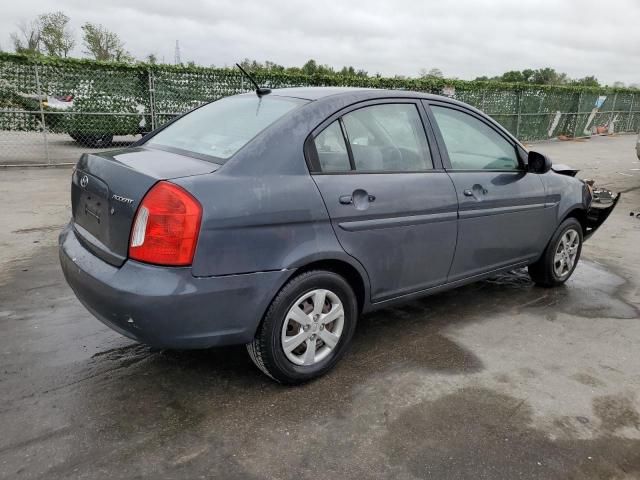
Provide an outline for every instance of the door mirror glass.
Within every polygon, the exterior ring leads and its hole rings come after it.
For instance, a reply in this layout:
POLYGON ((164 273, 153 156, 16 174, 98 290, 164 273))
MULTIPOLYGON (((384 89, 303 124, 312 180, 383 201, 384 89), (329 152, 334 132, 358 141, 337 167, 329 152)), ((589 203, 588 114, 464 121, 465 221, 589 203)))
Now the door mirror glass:
POLYGON ((542 174, 546 173, 551 169, 552 165, 550 158, 538 152, 533 151, 529 151, 528 156, 528 171, 533 173, 542 174))

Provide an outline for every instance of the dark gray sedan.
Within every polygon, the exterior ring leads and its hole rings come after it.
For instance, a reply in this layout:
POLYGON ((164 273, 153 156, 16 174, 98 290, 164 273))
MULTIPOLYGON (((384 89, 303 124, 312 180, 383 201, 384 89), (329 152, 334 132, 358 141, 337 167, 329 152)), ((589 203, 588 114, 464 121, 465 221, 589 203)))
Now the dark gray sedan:
POLYGON ((592 206, 592 186, 574 177, 576 170, 553 166, 544 155, 528 151, 500 125, 474 108, 450 99, 420 93, 364 89, 294 88, 237 95, 206 104, 162 127, 128 149, 82 155, 72 175, 72 220, 60 236, 60 259, 67 281, 86 308, 105 324, 132 339, 163 348, 199 348, 244 343, 257 366, 277 381, 296 384, 321 375, 334 366, 349 347, 359 314, 492 276, 499 272, 527 266, 534 282, 547 288, 563 284, 575 270, 583 243, 607 217, 617 200, 602 208, 592 206))

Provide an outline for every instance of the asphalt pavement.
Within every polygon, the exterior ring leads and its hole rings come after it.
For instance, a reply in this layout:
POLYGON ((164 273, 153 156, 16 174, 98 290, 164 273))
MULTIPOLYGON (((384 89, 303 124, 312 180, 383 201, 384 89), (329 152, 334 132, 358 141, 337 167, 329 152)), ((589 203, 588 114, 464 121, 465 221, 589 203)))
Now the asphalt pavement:
POLYGON ((623 194, 623 199, 604 226, 584 246, 582 261, 565 287, 546 290, 533 286, 523 270, 364 316, 359 323, 351 351, 329 375, 296 389, 275 384, 257 370, 242 347, 187 352, 155 350, 126 339, 99 323, 81 306, 64 282, 57 260, 56 235, 70 216, 69 195, 70 169, 0 169, 0 343, 0 478, 35 479, 153 478, 288 479, 442 478, 499 479, 636 479, 640 471, 640 220, 629 213, 640 211, 640 163, 634 154, 635 135, 567 142, 546 142, 531 146, 558 161, 584 169, 579 173, 623 194))

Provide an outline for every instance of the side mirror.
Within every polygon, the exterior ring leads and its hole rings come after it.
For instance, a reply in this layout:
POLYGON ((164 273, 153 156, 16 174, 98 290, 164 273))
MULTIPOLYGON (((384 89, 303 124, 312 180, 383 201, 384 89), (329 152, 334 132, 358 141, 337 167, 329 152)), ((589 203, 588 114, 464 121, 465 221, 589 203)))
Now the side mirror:
POLYGON ((533 151, 529 151, 528 154, 527 168, 528 172, 539 174, 543 174, 551 170, 552 164, 551 160, 546 156, 538 152, 533 151))

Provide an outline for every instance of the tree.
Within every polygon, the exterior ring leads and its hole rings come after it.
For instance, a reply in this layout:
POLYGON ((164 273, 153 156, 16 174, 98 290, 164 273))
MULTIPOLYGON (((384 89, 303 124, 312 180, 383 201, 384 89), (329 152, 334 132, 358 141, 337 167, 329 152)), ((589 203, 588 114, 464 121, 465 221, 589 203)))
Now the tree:
POLYGON ((531 82, 534 74, 534 70, 532 69, 524 69, 523 71, 522 69, 523 81, 526 82, 531 82))
POLYGON ((525 82, 525 79, 523 73, 519 71, 506 71, 502 76, 500 80, 504 82, 516 83, 520 83, 525 82))
POLYGON ((75 40, 72 33, 69 29, 69 17, 59 10, 58 12, 43 14, 38 17, 38 21, 40 25, 40 37, 45 53, 51 56, 62 57, 67 57, 69 53, 75 45, 75 40))
POLYGON ((599 82, 595 76, 585 76, 585 77, 571 81, 571 84, 581 86, 588 86, 599 87, 600 83, 599 82))
POLYGON ((356 74, 355 68, 352 66, 346 67, 348 66, 344 66, 338 73, 342 76, 355 76, 356 74))
POLYGON ((304 64, 300 70, 301 73, 307 75, 333 75, 336 73, 334 69, 328 65, 325 64, 321 65, 317 63, 314 59, 310 59, 304 64))
POLYGON ((275 72, 283 72, 285 71, 285 67, 274 62, 266 60, 264 64, 264 69, 268 71, 275 72))
POLYGON ((145 57, 146 62, 153 65, 157 63, 157 57, 155 54, 151 53, 145 57))
POLYGON ((432 68, 428 71, 424 68, 420 70, 419 75, 420 73, 420 78, 425 79, 443 78, 443 74, 441 70, 438 68, 432 68))
POLYGON ((109 61, 129 62, 133 60, 130 54, 126 51, 123 43, 116 33, 107 30, 104 26, 87 22, 81 27, 83 31, 83 42, 86 49, 85 53, 93 56, 96 60, 109 61))
POLYGON ((357 70, 352 66, 345 66, 339 71, 335 72, 337 75, 351 77, 356 77, 367 78, 368 76, 368 72, 364 70, 361 69, 357 70))
POLYGON ((566 73, 558 72, 555 69, 548 67, 535 70, 531 69, 525 69, 521 71, 508 71, 499 76, 492 77, 484 76, 477 77, 475 81, 495 81, 500 82, 523 83, 554 85, 569 84, 583 86, 600 86, 600 84, 595 76, 589 76, 579 79, 569 79, 566 73))
POLYGON ((36 20, 29 22, 23 21, 18 24, 18 32, 11 33, 11 39, 16 53, 25 54, 40 54, 41 38, 41 24, 36 20))
POLYGON ((328 65, 324 64, 325 65, 318 65, 317 72, 316 71, 317 74, 326 75, 335 75, 335 73, 336 73, 334 69, 328 65))
POLYGON ((559 73, 554 69, 549 67, 545 67, 540 69, 534 70, 532 75, 529 80, 530 83, 538 84, 551 85, 555 85, 564 84, 568 81, 566 73, 559 73))
POLYGON ((616 88, 623 88, 625 87, 625 83, 621 81, 616 81, 613 83, 613 87, 616 88))
POLYGON ((317 73, 318 69, 318 67, 316 61, 312 59, 310 59, 303 65, 301 69, 303 74, 310 75, 317 73))

